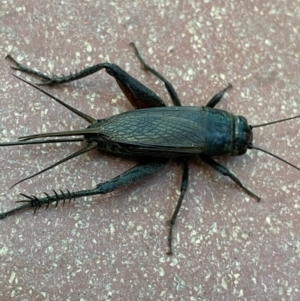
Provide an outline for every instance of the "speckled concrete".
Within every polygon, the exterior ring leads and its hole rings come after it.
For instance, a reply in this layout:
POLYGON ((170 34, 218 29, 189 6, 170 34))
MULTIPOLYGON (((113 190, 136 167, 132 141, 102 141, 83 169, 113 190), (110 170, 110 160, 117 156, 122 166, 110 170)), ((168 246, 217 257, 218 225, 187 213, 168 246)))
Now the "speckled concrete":
MULTIPOLYGON (((195 160, 190 163, 190 184, 174 230, 174 255, 170 257, 165 254, 167 246, 165 221, 169 219, 178 197, 182 168, 174 162, 157 175, 141 182, 108 195, 78 200, 72 204, 38 211, 34 217, 31 211, 14 215, 0 222, 0 300, 269 300, 300 300, 299 272, 300 268, 300 173, 270 156, 250 150, 245 156, 220 160, 247 186, 263 198, 258 205, 227 179, 195 160)), ((184 105, 204 105, 213 94, 231 82, 234 87, 217 107, 245 116, 251 125, 300 114, 299 49, 300 1, 239 1, 119 1, 30 1, 8 0, 0 3, 0 141, 9 141, 30 133, 80 128, 87 125, 68 111, 14 78, 5 57, 9 53, 24 63, 41 70, 57 73, 65 73, 107 60, 118 64, 153 89, 170 104, 167 94, 159 81, 140 70, 139 64, 128 44, 135 40, 147 62, 161 72, 173 83, 184 105)), ((1 179, 0 186, 0 211, 12 208, 20 193, 36 194, 53 189, 65 189, 76 190, 91 187, 120 173, 136 163, 134 159, 120 158, 96 152, 84 155, 38 177, 9 190, 12 184, 78 149, 79 145, 30 146, 2 148, 0 152, 1 179)), ((113 80, 103 71, 80 81, 46 89, 77 108, 99 118, 132 109, 113 80)), ((300 119, 264 128, 254 130, 255 144, 276 153, 299 166, 300 119)))

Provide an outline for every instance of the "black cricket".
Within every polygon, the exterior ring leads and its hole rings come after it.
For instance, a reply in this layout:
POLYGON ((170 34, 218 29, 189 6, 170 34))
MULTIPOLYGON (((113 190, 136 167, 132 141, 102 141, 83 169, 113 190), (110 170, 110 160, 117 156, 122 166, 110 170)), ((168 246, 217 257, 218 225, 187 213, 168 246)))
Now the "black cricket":
POLYGON ((130 43, 144 70, 150 72, 163 82, 174 105, 173 107, 166 107, 165 102, 152 91, 115 64, 107 63, 98 64, 67 76, 56 76, 50 77, 27 67, 14 60, 10 55, 6 56, 16 65, 12 69, 34 75, 43 81, 38 85, 50 85, 66 83, 85 77, 103 69, 110 75, 114 77, 124 94, 136 110, 130 111, 102 119, 96 119, 75 109, 38 87, 16 76, 21 80, 47 95, 91 124, 85 129, 68 131, 37 134, 21 137, 15 142, 1 143, 0 146, 5 146, 63 142, 85 141, 87 145, 82 149, 44 169, 14 184, 13 187, 21 182, 38 175, 58 165, 93 149, 97 149, 124 155, 133 155, 141 158, 140 163, 122 174, 104 183, 100 183, 94 188, 75 192, 59 190, 50 195, 46 193, 40 197, 23 194, 24 200, 16 201, 24 204, 6 212, 0 213, 0 220, 18 211, 29 208, 35 208, 34 212, 43 205, 47 207, 51 204, 86 196, 109 193, 116 189, 130 184, 159 171, 174 157, 181 161, 183 170, 180 195, 174 212, 168 223, 169 227, 168 240, 168 254, 172 254, 172 230, 188 185, 188 162, 191 156, 196 156, 220 173, 234 181, 244 192, 258 201, 261 201, 259 197, 248 189, 225 167, 221 165, 211 157, 216 156, 234 156, 246 154, 247 149, 256 149, 269 154, 299 170, 300 168, 271 153, 256 147, 252 143, 253 138, 252 128, 298 118, 300 115, 272 122, 254 126, 248 125, 247 120, 242 116, 235 115, 225 111, 214 108, 222 98, 225 92, 232 87, 231 83, 224 89, 212 97, 205 107, 182 106, 179 98, 172 85, 159 73, 144 62, 134 43, 130 43), (37 138, 56 137, 67 137, 70 136, 82 136, 77 138, 58 138, 46 140, 32 140, 37 138))

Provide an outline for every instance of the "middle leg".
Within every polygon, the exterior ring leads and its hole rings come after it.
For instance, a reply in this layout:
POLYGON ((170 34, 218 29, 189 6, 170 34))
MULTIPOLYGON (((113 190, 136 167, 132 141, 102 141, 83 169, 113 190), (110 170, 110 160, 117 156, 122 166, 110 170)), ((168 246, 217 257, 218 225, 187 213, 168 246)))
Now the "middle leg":
POLYGON ((135 53, 141 64, 143 69, 150 72, 162 81, 163 81, 168 92, 174 105, 177 106, 181 106, 181 102, 174 88, 170 82, 163 76, 153 68, 146 64, 144 60, 140 54, 135 44, 134 43, 130 43, 130 45, 134 48, 135 52, 135 53))

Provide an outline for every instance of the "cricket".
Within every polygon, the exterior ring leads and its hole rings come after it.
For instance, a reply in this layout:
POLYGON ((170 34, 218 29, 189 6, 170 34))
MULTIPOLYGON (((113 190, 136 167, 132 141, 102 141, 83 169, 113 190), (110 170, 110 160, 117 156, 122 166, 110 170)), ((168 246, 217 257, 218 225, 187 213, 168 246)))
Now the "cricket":
POLYGON ((173 254, 172 245, 173 228, 188 187, 189 169, 189 161, 191 157, 197 157, 221 174, 228 177, 242 190, 257 201, 260 201, 260 197, 244 186, 239 179, 224 166, 215 161, 215 157, 244 155, 248 150, 253 149, 266 153, 300 171, 300 168, 280 157, 253 144, 253 129, 298 118, 300 115, 257 125, 249 125, 245 117, 215 108, 227 91, 232 88, 231 84, 212 97, 204 107, 189 106, 183 106, 172 84, 155 69, 146 64, 135 44, 131 43, 136 56, 144 70, 149 72, 163 82, 174 106, 167 107, 165 103, 159 96, 136 79, 131 76, 117 65, 106 62, 95 65, 65 76, 50 76, 21 64, 10 55, 6 56, 13 64, 12 69, 35 76, 41 81, 37 84, 33 84, 15 75, 15 77, 43 93, 85 120, 89 124, 86 128, 74 130, 56 132, 40 133, 19 137, 17 141, 0 143, 0 147, 35 144, 74 142, 84 142, 85 146, 81 149, 32 175, 18 181, 12 187, 22 182, 39 175, 75 157, 95 149, 102 151, 123 155, 133 156, 140 159, 138 164, 125 172, 108 181, 101 183, 90 189, 75 191, 57 189, 50 193, 45 192, 40 196, 21 194, 23 199, 16 202, 20 205, 8 211, 0 213, 0 220, 16 213, 31 208, 35 211, 43 206, 48 207, 52 202, 56 205, 82 197, 109 193, 119 188, 136 182, 160 171, 174 158, 182 164, 182 177, 179 197, 173 213, 168 223, 167 254, 173 254), (42 89, 41 85, 53 85, 62 84, 81 79, 103 69, 114 78, 125 96, 135 109, 129 111, 101 119, 96 118, 83 113, 42 89))

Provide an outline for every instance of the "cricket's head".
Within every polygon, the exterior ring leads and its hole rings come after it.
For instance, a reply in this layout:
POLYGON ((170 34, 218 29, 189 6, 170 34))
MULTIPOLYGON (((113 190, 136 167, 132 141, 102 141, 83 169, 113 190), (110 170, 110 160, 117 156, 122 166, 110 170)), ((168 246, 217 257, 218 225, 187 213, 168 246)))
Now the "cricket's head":
POLYGON ((234 144, 233 149, 234 156, 235 155, 241 155, 245 154, 248 148, 248 145, 252 143, 253 137, 252 130, 247 121, 245 117, 241 116, 236 116, 235 123, 234 139, 233 144, 234 144))

